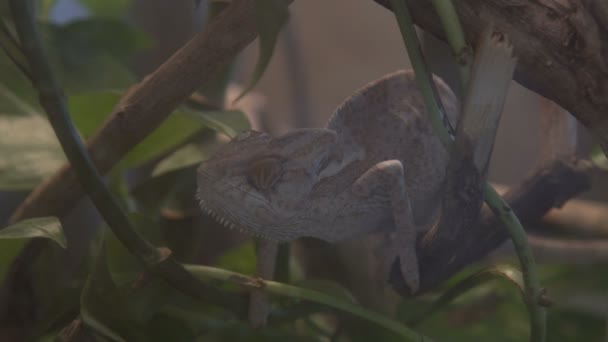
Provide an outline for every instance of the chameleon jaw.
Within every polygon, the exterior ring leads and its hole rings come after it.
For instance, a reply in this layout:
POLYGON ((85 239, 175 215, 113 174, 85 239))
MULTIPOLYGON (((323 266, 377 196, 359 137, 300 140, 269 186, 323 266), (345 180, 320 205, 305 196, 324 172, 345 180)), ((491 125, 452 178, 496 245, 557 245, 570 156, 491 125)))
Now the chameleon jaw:
POLYGON ((245 229, 239 224, 234 222, 228 218, 218 213, 211 208, 206 201, 200 198, 200 195, 197 191, 197 196, 201 210, 215 221, 228 228, 234 231, 237 231, 243 234, 249 235, 258 238, 262 238, 270 240, 276 240, 267 234, 261 233, 253 229, 245 229))

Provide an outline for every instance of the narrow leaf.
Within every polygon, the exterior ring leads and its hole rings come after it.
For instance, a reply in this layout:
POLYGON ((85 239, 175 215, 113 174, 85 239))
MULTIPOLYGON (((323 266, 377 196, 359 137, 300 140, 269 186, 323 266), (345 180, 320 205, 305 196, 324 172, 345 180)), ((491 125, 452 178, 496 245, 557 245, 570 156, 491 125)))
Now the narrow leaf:
POLYGON ((260 54, 252 76, 244 91, 237 97, 236 102, 254 87, 260 79, 265 71, 272 57, 278 36, 280 31, 287 21, 289 16, 288 7, 289 1, 283 0, 256 0, 256 19, 259 36, 259 40, 260 54))
MULTIPOLYGON (((53 174, 65 161, 65 157, 48 122, 44 117, 37 115, 14 116, 0 115, 0 156, 0 189, 17 191, 31 189, 47 177, 53 174)), ((24 111, 31 110, 24 107, 24 111)))
POLYGON ((81 295, 80 312, 83 322, 89 327, 98 333, 114 341, 139 340, 141 334, 137 323, 134 319, 127 304, 126 298, 122 296, 112 279, 106 260, 105 248, 101 247, 100 251, 97 256, 96 262, 93 270, 89 276, 86 282, 81 295))
POLYGON ((18 239, 40 237, 51 239, 65 249, 67 245, 66 239, 63 233, 60 221, 55 217, 44 217, 40 218, 35 218, 24 220, 0 230, 0 239, 18 239))
POLYGON ((197 111, 189 108, 187 109, 183 109, 186 113, 199 121, 206 126, 214 130, 225 134, 230 137, 234 137, 240 132, 250 128, 250 124, 247 118, 243 112, 237 110, 215 111, 197 111))

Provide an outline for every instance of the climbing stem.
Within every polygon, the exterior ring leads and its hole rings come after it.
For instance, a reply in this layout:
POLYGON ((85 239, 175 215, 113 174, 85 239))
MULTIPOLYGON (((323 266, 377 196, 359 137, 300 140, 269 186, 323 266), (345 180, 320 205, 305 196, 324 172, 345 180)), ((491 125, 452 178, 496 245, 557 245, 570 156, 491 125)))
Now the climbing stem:
POLYGON ((30 72, 27 65, 27 61, 25 56, 22 51, 18 43, 13 36, 8 27, 4 21, 4 19, 0 17, 0 47, 17 67, 18 67, 25 76, 31 80, 30 72))
POLYGON ((30 74, 34 85, 38 92, 40 103, 47 113, 49 121, 59 141, 81 184, 102 216, 120 241, 133 254, 153 273, 161 277, 178 290, 197 297, 205 299, 213 303, 222 304, 227 300, 218 290, 206 287, 180 265, 171 258, 170 253, 156 248, 137 233, 128 217, 105 185, 98 171, 92 162, 71 120, 63 92, 56 81, 43 48, 34 15, 33 1, 27 0, 11 0, 10 3, 22 50, 29 65, 30 74))
MULTIPOLYGON (((544 341, 546 336, 546 313, 539 303, 543 294, 534 259, 523 227, 515 214, 506 202, 487 182, 484 189, 486 204, 491 208, 508 231, 511 237, 521 264, 526 292, 525 300, 530 314, 531 332, 530 341, 544 341)), ((415 30, 413 21, 405 0, 391 0, 391 4, 404 40, 412 66, 415 71, 418 85, 422 93, 435 131, 442 142, 449 151, 453 150, 453 135, 451 127, 445 125, 445 114, 442 109, 439 98, 436 91, 432 85, 432 77, 426 65, 415 30)), ((467 44, 459 42, 465 38, 459 23, 455 25, 453 17, 457 16, 453 6, 445 3, 452 1, 435 0, 434 3, 440 14, 443 23, 450 25, 444 28, 446 32, 457 30, 461 32, 452 32, 447 35, 454 41, 449 43, 455 49, 454 53, 458 55, 461 51, 461 47, 467 44)), ((470 77, 466 76, 463 83, 470 77)))
POLYGON ((206 280, 210 279, 224 281, 234 283, 249 288, 258 289, 271 294, 319 303, 353 315, 379 325, 401 336, 408 341, 432 341, 431 339, 412 330, 400 323, 387 317, 358 305, 344 300, 338 299, 334 296, 317 291, 276 282, 251 277, 238 273, 218 268, 199 265, 184 265, 185 268, 201 280, 206 280))
POLYGON ((395 14, 411 63, 415 71, 417 85, 423 95, 428 112, 431 113, 430 118, 431 122, 436 134, 446 148, 451 149, 454 134, 441 103, 437 97, 437 92, 433 83, 431 74, 424 59, 410 13, 404 0, 391 0, 392 9, 395 14))
POLYGON ((489 183, 485 183, 485 201, 506 228, 510 235, 521 265, 526 295, 524 299, 529 311, 531 324, 531 341, 544 341, 546 337, 546 311, 541 305, 542 296, 544 291, 541 286, 532 251, 528 243, 526 232, 515 214, 508 204, 496 191, 489 183))
POLYGON ((432 0, 433 5, 443 26, 447 41, 453 52, 460 69, 461 82, 464 90, 471 74, 471 67, 472 57, 471 50, 467 44, 461 22, 455 8, 452 0, 432 0))

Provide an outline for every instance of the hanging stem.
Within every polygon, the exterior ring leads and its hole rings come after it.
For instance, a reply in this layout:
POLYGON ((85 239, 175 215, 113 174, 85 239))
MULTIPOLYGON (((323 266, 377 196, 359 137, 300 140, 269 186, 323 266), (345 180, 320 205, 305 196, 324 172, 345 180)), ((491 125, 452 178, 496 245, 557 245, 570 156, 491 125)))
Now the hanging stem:
MULTIPOLYGON (((521 264, 526 292, 525 304, 526 302, 530 315, 531 330, 530 341, 544 341, 546 337, 546 312, 539 304, 544 291, 540 286, 540 282, 532 252, 527 240, 527 235, 517 217, 507 203, 487 182, 484 189, 486 204, 491 208, 509 232, 521 264)), ((391 4, 401 31, 411 63, 416 73, 416 79, 425 101, 434 130, 448 151, 453 151, 453 136, 451 127, 444 125, 446 115, 441 109, 440 101, 432 84, 432 77, 426 65, 414 27, 414 24, 405 0, 391 0, 391 4)), ((441 19, 443 23, 451 26, 444 27, 445 32, 450 32, 454 42, 450 45, 457 48, 463 45, 460 41, 464 36, 462 29, 453 19, 447 20, 441 19), (452 31, 461 31, 456 34, 452 31)), ((451 18, 457 15, 452 5, 442 9, 444 18, 451 18), (448 10, 455 12, 448 14, 448 10)), ((437 5, 442 1, 436 0, 437 5)), ((454 51, 457 56, 459 51, 454 51)), ((441 4, 446 5, 444 0, 441 4)))
POLYGON ((59 141, 81 184, 104 219, 124 246, 143 263, 145 267, 165 280, 175 288, 183 292, 216 304, 225 304, 232 299, 226 297, 218 290, 202 284, 173 259, 167 251, 158 249, 147 241, 136 232, 128 217, 105 185, 98 171, 93 164, 71 120, 63 92, 56 81, 43 48, 34 15, 33 2, 28 0, 11 0, 10 3, 22 49, 28 62, 33 82, 39 93, 39 100, 45 111, 59 141))

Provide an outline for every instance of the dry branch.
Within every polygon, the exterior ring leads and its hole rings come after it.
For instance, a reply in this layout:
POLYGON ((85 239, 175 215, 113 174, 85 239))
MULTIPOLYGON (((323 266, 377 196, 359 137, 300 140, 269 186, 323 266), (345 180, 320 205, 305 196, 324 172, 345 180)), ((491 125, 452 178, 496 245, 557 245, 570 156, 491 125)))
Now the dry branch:
MULTIPOLYGON (((599 138, 605 151, 608 151, 608 26, 606 17, 600 14, 608 12, 602 0, 573 0, 569 1, 553 0, 536 1, 522 0, 468 0, 454 2, 462 21, 469 45, 474 42, 485 27, 492 26, 510 37, 518 60, 514 79, 524 86, 552 100, 570 112, 599 138)), ((408 0, 415 23, 441 39, 445 38, 439 19, 433 9, 431 1, 425 0, 408 0)), ((390 0, 373 0, 385 7, 390 8, 390 0)))
MULTIPOLYGON (((185 45, 155 71, 129 90, 123 97, 109 118, 88 142, 88 151, 100 172, 104 173, 109 170, 128 152, 161 124, 177 106, 185 100, 198 88, 210 81, 243 49, 257 36, 257 32, 254 13, 255 0, 235 1, 210 23, 204 31, 196 35, 185 45)), ((52 215, 61 215, 73 207, 83 194, 70 165, 64 165, 59 172, 33 191, 13 215, 10 221, 15 222, 25 218, 52 215)))
MULTIPOLYGON (((420 236, 418 252, 421 274, 420 292, 431 290, 466 266, 482 258, 501 244, 507 239, 508 233, 488 208, 484 206, 479 223, 471 227, 467 227, 458 232, 459 240, 440 239, 429 245, 424 244, 420 236)), ((536 171, 533 175, 517 186, 512 188, 503 196, 524 225, 540 220, 547 211, 554 207, 559 207, 567 200, 590 187, 590 174, 591 166, 589 162, 573 159, 560 159, 536 171)), ((398 291, 407 295, 407 289, 401 282, 400 278, 392 275, 391 283, 398 291)))
MULTIPOLYGON (((88 143, 88 151, 100 172, 105 173, 110 169, 131 149, 159 126, 177 106, 199 87, 210 81, 244 48, 258 35, 254 12, 255 0, 235 0, 207 26, 205 30, 194 37, 154 72, 128 91, 105 123, 88 143)), ((0 293, 0 327, 4 328, 0 336, 16 336, 16 340, 22 340, 32 332, 32 326, 42 317, 37 317, 39 306, 32 285, 33 264, 35 260, 48 245, 42 240, 34 240, 27 245, 12 265, 0 293)), ((32 192, 11 218, 12 223, 25 218, 50 215, 62 215, 74 206, 84 194, 70 166, 65 164, 60 171, 32 192)))

